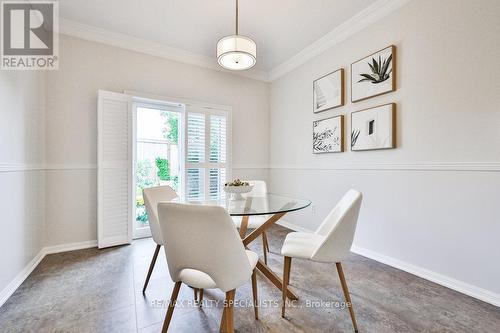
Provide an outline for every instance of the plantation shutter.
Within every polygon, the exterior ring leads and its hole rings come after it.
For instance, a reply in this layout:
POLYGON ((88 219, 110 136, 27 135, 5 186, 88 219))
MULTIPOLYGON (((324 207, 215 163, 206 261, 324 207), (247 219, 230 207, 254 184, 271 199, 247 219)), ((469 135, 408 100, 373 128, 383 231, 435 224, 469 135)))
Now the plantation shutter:
POLYGON ((186 148, 187 156, 185 169, 186 173, 185 180, 186 178, 185 195, 188 200, 216 200, 224 196, 223 187, 229 175, 230 171, 229 155, 230 151, 230 132, 229 111, 187 106, 186 111, 186 134, 187 132, 186 148))
POLYGON ((98 229, 98 247, 101 248, 130 243, 132 239, 133 203, 132 193, 133 185, 133 124, 131 98, 127 95, 100 90, 98 96, 98 207, 97 221, 98 229))

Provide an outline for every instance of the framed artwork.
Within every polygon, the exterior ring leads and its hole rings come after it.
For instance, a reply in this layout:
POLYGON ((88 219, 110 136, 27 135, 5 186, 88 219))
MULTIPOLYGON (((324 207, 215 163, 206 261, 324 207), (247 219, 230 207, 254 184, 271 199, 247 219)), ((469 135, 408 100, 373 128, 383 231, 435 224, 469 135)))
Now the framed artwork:
POLYGON ((318 113, 330 109, 342 106, 344 105, 344 69, 340 69, 317 79, 313 83, 313 112, 318 113))
POLYGON ((344 116, 342 115, 337 116, 319 120, 313 122, 313 153, 317 154, 324 153, 344 152, 344 116))
POLYGON ((396 50, 395 46, 391 45, 360 60, 351 64, 351 102, 357 102, 372 97, 380 95, 396 90, 395 79, 396 58, 395 57, 396 50))
POLYGON ((396 104, 392 103, 354 112, 351 113, 351 150, 355 151, 385 149, 396 148, 396 104))

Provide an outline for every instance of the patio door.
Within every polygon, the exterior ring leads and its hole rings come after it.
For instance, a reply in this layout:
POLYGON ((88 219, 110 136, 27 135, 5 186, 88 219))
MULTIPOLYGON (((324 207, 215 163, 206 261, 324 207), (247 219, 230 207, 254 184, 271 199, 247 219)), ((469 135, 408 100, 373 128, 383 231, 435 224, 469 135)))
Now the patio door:
POLYGON ((133 106, 135 117, 135 187, 133 195, 135 200, 134 238, 150 237, 151 233, 142 195, 142 190, 149 187, 167 185, 172 187, 179 194, 183 186, 183 177, 181 177, 181 162, 183 158, 180 140, 182 136, 182 117, 184 106, 180 104, 140 101, 135 101, 133 106))
POLYGON ((131 243, 132 239, 151 236, 141 191, 149 186, 169 185, 176 190, 179 196, 191 200, 218 200, 224 196, 223 187, 231 172, 231 109, 227 107, 186 102, 165 102, 159 99, 137 98, 129 94, 122 94, 99 90, 98 103, 98 209, 97 219, 99 248, 131 243))

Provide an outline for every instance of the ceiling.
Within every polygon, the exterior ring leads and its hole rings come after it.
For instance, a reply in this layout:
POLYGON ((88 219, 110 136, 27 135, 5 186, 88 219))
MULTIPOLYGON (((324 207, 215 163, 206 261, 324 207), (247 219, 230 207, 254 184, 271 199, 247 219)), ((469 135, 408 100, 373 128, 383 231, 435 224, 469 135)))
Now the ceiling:
MULTIPOLYGON (((67 20, 156 43, 183 50, 215 59, 215 49, 218 39, 225 35, 233 34, 235 29, 235 0, 150 0, 146 1, 128 0, 61 0, 60 5, 60 16, 67 20)), ((256 69, 267 72, 286 61, 306 47, 358 13, 376 2, 375 0, 240 0, 240 34, 249 36, 257 42, 258 56, 256 69)))

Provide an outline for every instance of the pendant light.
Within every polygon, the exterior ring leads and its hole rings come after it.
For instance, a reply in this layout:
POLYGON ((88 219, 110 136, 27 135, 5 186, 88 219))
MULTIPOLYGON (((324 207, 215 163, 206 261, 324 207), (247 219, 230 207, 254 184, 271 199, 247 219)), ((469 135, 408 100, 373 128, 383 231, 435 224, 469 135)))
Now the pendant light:
POLYGON ((239 35, 238 20, 238 0, 236 0, 236 34, 223 37, 217 42, 217 57, 219 65, 224 68, 230 70, 245 70, 253 67, 256 63, 256 43, 250 38, 245 36, 239 35))

